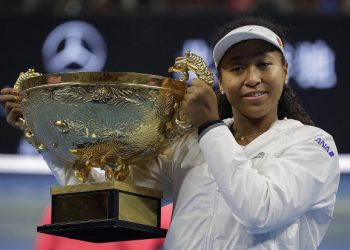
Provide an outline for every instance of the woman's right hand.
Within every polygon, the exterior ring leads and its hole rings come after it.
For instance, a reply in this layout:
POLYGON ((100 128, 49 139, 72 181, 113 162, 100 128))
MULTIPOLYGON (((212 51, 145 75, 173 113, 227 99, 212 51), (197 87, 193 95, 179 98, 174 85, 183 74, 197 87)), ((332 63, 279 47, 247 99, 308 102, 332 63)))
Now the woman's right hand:
POLYGON ((23 113, 22 109, 20 105, 20 97, 19 97, 17 92, 12 88, 2 88, 0 94, 0 103, 4 106, 5 110, 6 120, 9 124, 15 127, 22 129, 23 121, 19 118, 23 118, 23 113))

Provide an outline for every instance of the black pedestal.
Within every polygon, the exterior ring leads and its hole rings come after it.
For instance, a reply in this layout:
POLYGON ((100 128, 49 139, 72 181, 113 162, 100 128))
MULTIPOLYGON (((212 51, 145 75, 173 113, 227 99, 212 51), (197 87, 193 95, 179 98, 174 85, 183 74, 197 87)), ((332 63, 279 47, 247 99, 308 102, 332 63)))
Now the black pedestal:
POLYGON ((157 190, 132 185, 115 181, 115 182, 96 183, 65 186, 51 187, 52 203, 51 220, 51 224, 36 227, 38 232, 80 240, 92 242, 108 242, 144 239, 161 238, 165 237, 167 230, 160 228, 161 192, 157 190))
POLYGON ((52 235, 59 236, 85 241, 98 243, 105 242, 111 242, 133 240, 145 239, 160 238, 165 238, 167 230, 124 221, 110 219, 108 220, 93 221, 81 222, 76 222, 61 224, 55 224, 45 225, 37 227, 38 232, 52 235))

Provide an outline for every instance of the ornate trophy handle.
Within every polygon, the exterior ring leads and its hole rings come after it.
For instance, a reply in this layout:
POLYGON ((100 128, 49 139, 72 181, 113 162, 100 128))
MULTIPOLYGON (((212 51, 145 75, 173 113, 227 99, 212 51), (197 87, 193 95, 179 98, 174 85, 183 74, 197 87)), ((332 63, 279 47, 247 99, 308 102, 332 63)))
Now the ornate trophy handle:
POLYGON ((29 69, 25 72, 22 72, 20 73, 18 78, 15 83, 13 89, 19 91, 21 90, 21 85, 22 81, 23 81, 29 78, 42 75, 41 73, 35 72, 35 70, 33 69, 29 69))
MULTIPOLYGON (((36 148, 39 152, 46 151, 44 145, 37 142, 36 141, 34 135, 30 130, 25 119, 23 118, 18 118, 18 120, 21 124, 21 129, 22 127, 24 137, 26 140, 28 142, 36 148)), ((21 85, 23 81, 29 78, 42 75, 42 74, 37 72, 36 73, 34 69, 29 69, 25 72, 20 73, 18 78, 15 83, 13 88, 19 93, 20 93, 21 89, 21 85)))
MULTIPOLYGON (((14 85, 13 89, 20 93, 21 89, 21 83, 25 80, 32 77, 42 75, 41 73, 36 73, 34 69, 29 69, 25 72, 21 72, 14 85)), ((26 122, 24 118, 19 118, 18 120, 21 124, 22 130, 25 130, 26 126, 26 122)))
MULTIPOLYGON (((209 69, 203 59, 199 56, 189 51, 187 51, 183 57, 179 57, 175 59, 175 64, 167 70, 170 72, 174 72, 183 73, 179 80, 182 81, 186 81, 189 79, 189 75, 188 71, 194 72, 199 79, 205 81, 208 85, 212 86, 214 83, 214 78, 213 74, 209 69)), ((192 126, 186 116, 184 109, 180 106, 180 107, 176 106, 175 108, 176 112, 175 119, 176 124, 181 128, 185 130, 189 130, 192 126)))

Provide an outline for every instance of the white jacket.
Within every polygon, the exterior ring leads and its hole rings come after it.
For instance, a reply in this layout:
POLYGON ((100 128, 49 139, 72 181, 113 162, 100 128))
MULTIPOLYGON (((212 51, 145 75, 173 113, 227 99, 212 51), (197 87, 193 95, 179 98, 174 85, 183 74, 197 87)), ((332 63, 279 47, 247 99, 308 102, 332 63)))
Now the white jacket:
MULTIPOLYGON (((146 165, 131 166, 131 174, 127 181, 140 185, 162 189, 165 195, 165 201, 174 201, 174 207, 171 224, 166 239, 164 248, 177 250, 204 249, 232 250, 249 249, 310 250, 318 247, 331 221, 340 175, 337 149, 331 136, 319 128, 304 125, 294 119, 277 120, 269 130, 244 147, 237 144, 227 126, 223 125, 208 130, 199 141, 196 131, 186 134, 163 153, 146 165)), ((63 184, 72 184, 77 182, 69 171, 64 172, 60 162, 46 156, 47 162, 58 180, 63 184)), ((103 173, 95 168, 89 181, 103 181, 103 173)))

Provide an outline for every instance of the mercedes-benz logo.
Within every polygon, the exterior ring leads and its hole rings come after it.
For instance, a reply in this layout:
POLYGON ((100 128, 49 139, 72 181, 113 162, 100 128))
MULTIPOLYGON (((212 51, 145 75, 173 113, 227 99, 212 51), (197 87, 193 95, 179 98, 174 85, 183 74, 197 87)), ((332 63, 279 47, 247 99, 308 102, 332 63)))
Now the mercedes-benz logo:
POLYGON ((106 45, 104 40, 100 33, 91 24, 81 21, 70 21, 62 24, 57 27, 49 34, 44 43, 42 51, 44 66, 47 72, 87 71, 99 71, 103 69, 106 59, 106 45))

